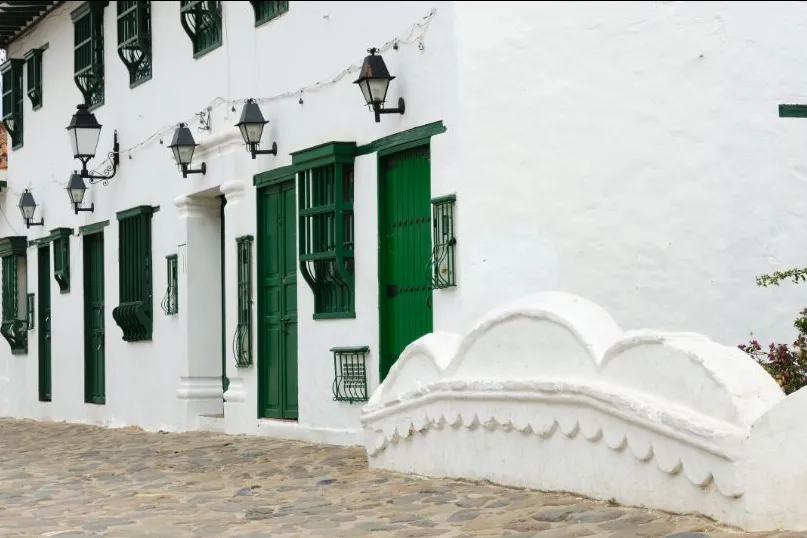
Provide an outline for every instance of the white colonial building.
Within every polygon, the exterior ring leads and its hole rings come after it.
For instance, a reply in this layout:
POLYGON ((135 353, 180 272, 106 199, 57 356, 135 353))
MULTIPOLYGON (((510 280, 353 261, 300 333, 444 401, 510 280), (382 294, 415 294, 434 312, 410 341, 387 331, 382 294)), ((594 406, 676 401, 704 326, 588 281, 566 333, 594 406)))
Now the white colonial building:
POLYGON ((0 351, 0 415, 172 430, 204 428, 350 444, 361 442, 360 409, 408 344, 431 331, 465 332, 495 305, 538 290, 561 290, 585 296, 606 308, 620 324, 698 331, 731 345, 743 342, 750 331, 774 339, 790 339, 790 321, 802 306, 803 289, 758 290, 754 275, 803 262, 807 121, 779 118, 777 105, 807 102, 807 61, 803 31, 807 10, 799 3, 553 2, 73 2, 0 2, 0 44, 8 55, 2 67, 4 121, 10 131, 7 184, 0 194, 3 347, 0 351))

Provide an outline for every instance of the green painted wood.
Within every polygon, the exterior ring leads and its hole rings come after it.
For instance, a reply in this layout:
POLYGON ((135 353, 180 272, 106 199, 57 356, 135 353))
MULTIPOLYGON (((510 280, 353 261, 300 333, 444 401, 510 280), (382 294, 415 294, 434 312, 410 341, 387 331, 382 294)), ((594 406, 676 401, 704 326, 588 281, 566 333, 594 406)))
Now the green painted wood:
POLYGON ((779 104, 779 117, 786 118, 807 118, 807 105, 791 104, 779 104))
POLYGON ((434 135, 445 133, 447 129, 441 120, 381 138, 356 148, 356 156, 366 155, 377 152, 381 152, 395 148, 396 152, 405 148, 397 148, 401 146, 419 142, 427 141, 434 135))
POLYGON ((353 163, 357 147, 355 142, 328 142, 319 145, 290 153, 293 165, 305 165, 306 169, 326 164, 341 163, 353 163))
POLYGON ((406 346, 418 338, 433 331, 431 271, 429 264, 431 253, 431 214, 429 146, 422 146, 379 159, 379 251, 380 375, 383 380, 406 346))
POLYGON ((54 277, 58 285, 61 293, 68 293, 70 290, 70 237, 74 231, 70 228, 57 228, 51 231, 51 236, 53 239, 53 253, 54 277))
POLYGON ((52 352, 51 329, 51 310, 50 249, 48 245, 37 248, 38 254, 38 328, 38 396, 40 401, 52 401, 52 352))
POLYGON ((134 216, 145 215, 149 215, 158 211, 160 206, 141 205, 125 210, 116 213, 117 220, 119 221, 127 219, 134 216))
POLYGON ((226 393, 229 387, 229 379, 227 375, 227 338, 226 315, 226 259, 225 255, 226 251, 225 234, 226 227, 225 210, 227 200, 225 195, 219 195, 220 205, 220 266, 221 320, 221 352, 222 384, 223 394, 226 393))
POLYGON ((258 246, 258 343, 259 417, 285 419, 296 419, 298 415, 297 352, 297 306, 296 301, 297 265, 295 231, 296 200, 294 180, 259 189, 257 242, 258 246))
POLYGON ((27 238, 24 236, 11 236, 0 239, 0 257, 5 257, 13 254, 18 256, 27 254, 27 238))
POLYGON ((85 236, 83 241, 84 281, 84 402, 92 404, 105 404, 105 308, 104 271, 104 236, 103 231, 85 236))
POLYGON ((292 180, 296 177, 296 174, 303 168, 300 166, 292 165, 282 167, 257 174, 253 177, 253 185, 259 188, 271 185, 280 182, 292 180))
POLYGON ((109 225, 109 220, 100 222, 94 223, 79 227, 77 230, 78 235, 86 235, 96 233, 102 231, 105 227, 109 225))

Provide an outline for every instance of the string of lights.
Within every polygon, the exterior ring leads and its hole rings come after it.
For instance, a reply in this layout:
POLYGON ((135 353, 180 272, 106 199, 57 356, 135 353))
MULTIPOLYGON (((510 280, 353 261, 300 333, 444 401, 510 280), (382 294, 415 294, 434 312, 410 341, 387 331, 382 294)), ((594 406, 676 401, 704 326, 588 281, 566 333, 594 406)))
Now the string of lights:
MULTIPOLYGON (((359 71, 361 64, 361 60, 357 63, 352 64, 339 71, 336 75, 294 90, 271 96, 254 98, 256 103, 264 103, 280 101, 290 99, 302 99, 303 95, 316 93, 339 84, 346 77, 359 71)), ((406 35, 392 38, 377 49, 379 53, 397 49, 402 46, 417 45, 421 51, 424 47, 424 38, 433 20, 437 14, 437 10, 433 8, 424 16, 410 26, 406 35)), ((144 139, 128 147, 120 149, 119 156, 121 160, 133 155, 173 132, 178 122, 174 122, 161 128, 144 139)), ((245 103, 247 98, 232 98, 216 97, 202 110, 211 111, 223 106, 232 107, 239 104, 245 103)), ((108 168, 111 164, 111 157, 106 157, 99 162, 92 171, 96 173, 108 168)), ((199 122, 198 113, 180 122, 189 125, 199 122)), ((64 190, 66 182, 62 182, 51 177, 49 181, 64 190)), ((9 187, 6 191, 17 197, 23 193, 9 187)))

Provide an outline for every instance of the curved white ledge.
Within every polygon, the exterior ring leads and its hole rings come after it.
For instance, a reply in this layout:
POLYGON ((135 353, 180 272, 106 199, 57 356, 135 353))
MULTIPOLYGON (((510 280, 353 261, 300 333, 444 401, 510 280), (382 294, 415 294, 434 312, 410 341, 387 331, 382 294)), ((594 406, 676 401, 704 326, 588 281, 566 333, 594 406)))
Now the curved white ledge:
POLYGON ((777 498, 804 499, 807 486, 799 477, 807 474, 807 431, 800 412, 807 406, 807 389, 786 398, 776 383, 758 364, 736 347, 720 345, 699 334, 655 331, 623 331, 603 309, 579 297, 555 291, 528 296, 490 313, 465 335, 431 333, 409 345, 362 411, 365 444, 371 466, 424 475, 466 477, 537 489, 569 491, 597 498, 676 512, 698 512, 749 530, 807 529, 807 508, 798 502, 780 503, 777 498))

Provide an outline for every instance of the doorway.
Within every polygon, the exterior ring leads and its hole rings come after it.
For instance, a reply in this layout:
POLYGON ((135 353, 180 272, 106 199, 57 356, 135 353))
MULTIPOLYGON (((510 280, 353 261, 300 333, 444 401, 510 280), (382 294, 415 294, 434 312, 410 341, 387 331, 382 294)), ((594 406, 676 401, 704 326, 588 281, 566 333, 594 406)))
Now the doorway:
POLYGON ((51 275, 50 264, 51 257, 49 244, 38 248, 38 319, 39 331, 38 336, 39 340, 38 361, 38 395, 39 401, 48 402, 52 400, 52 357, 51 334, 51 306, 50 279, 51 275))
POLYGON ((91 404, 105 404, 105 318, 104 261, 104 236, 103 231, 83 236, 84 295, 84 402, 91 404))

